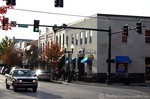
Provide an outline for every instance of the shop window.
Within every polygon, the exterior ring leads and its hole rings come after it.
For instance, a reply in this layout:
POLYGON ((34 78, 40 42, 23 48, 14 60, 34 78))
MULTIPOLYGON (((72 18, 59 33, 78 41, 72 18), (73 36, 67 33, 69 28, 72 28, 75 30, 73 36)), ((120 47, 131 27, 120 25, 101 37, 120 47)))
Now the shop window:
POLYGON ((145 33, 145 43, 150 43, 150 30, 146 30, 145 33))
MULTIPOLYGON (((119 63, 119 64, 116 64, 116 72, 118 75, 121 75, 120 71, 118 70, 123 69, 124 70, 124 76, 126 73, 128 73, 128 64, 125 63, 119 63)), ((123 74, 122 74, 123 75, 123 74)))
POLYGON ((150 57, 145 57, 145 66, 150 66, 150 57))

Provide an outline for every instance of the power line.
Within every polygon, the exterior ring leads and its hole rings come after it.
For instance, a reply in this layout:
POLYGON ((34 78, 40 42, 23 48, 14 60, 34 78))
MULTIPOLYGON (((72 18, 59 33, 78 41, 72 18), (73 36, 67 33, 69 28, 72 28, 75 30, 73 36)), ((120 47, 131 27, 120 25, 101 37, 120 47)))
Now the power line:
POLYGON ((68 16, 81 17, 93 18, 97 18, 96 17, 88 16, 77 15, 69 14, 58 13, 48 12, 42 11, 30 10, 22 9, 18 9, 14 8, 13 10, 16 10, 30 12, 41 13, 50 14, 61 15, 68 16))
MULTIPOLYGON (((64 14, 64 13, 54 13, 54 12, 37 11, 38 10, 16 9, 15 7, 14 9, 11 10, 26 11, 26 12, 34 12, 34 13, 44 13, 44 14, 63 15, 63 16, 72 16, 72 17, 97 18, 97 19, 109 19, 109 20, 137 21, 137 20, 133 20, 133 19, 130 20, 130 19, 126 20, 124 19, 109 18, 109 17, 105 17, 105 18, 104 17, 102 18, 102 17, 98 17, 98 16, 83 16, 84 15, 64 14)), ((102 14, 103 16, 109 16, 109 14, 107 15, 107 14, 102 14)), ((149 23, 149 21, 143 21, 143 22, 148 22, 149 23)), ((124 15, 120 15, 120 16, 124 16, 124 15)), ((110 17, 114 15, 111 15, 110 17)), ((140 15, 139 17, 141 17, 140 15)), ((100 14, 101 15, 101 14, 100 14)), ((119 16, 119 15, 118 15, 119 16)), ((126 16, 126 15, 125 15, 126 16)), ((135 17, 135 16, 134 16, 135 17)))

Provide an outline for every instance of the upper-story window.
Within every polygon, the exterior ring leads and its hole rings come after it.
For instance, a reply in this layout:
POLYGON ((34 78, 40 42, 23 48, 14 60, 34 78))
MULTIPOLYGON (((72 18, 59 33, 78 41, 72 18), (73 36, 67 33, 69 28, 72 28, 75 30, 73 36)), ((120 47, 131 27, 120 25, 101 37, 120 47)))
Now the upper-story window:
POLYGON ((74 46, 74 34, 70 35, 72 36, 72 42, 71 42, 74 46))
POLYGON ((68 47, 68 40, 69 40, 68 36, 66 36, 66 44, 68 47))
POLYGON ((122 34, 122 43, 127 43, 127 36, 123 31, 122 34))
POLYGON ((145 43, 150 43, 150 30, 146 30, 145 33, 145 43))
POLYGON ((83 33, 84 32, 80 32, 80 45, 82 45, 83 33))
POLYGON ((58 44, 58 36, 56 36, 56 41, 58 44))
POLYGON ((61 34, 59 37, 59 44, 61 44, 61 34))
POLYGON ((78 45, 78 32, 76 35, 76 45, 78 45))
POLYGON ((64 33, 63 35, 63 47, 64 45, 64 33))
POLYGON ((84 33, 85 41, 84 39, 86 45, 87 41, 87 31, 85 31, 84 33))
POLYGON ((89 43, 92 43, 92 38, 93 32, 91 30, 89 33, 89 43))

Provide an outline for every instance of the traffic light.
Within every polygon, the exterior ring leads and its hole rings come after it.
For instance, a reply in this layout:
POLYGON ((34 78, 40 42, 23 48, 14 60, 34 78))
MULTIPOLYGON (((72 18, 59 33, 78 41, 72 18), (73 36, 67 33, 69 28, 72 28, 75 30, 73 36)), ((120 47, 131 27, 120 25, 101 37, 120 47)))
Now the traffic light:
POLYGON ((39 20, 34 20, 34 24, 33 29, 34 32, 39 32, 39 20))
POLYGON ((142 34, 142 24, 143 23, 139 22, 137 23, 136 24, 136 30, 138 34, 142 34))
POLYGON ((124 35, 128 36, 128 25, 125 25, 123 28, 124 35))
POLYGON ((55 7, 63 7, 63 0, 55 0, 55 7))
POLYGON ((2 23, 2 30, 8 30, 8 29, 9 21, 8 23, 9 19, 7 18, 3 18, 2 23))
POLYGON ((6 0, 6 5, 16 5, 16 0, 6 0))

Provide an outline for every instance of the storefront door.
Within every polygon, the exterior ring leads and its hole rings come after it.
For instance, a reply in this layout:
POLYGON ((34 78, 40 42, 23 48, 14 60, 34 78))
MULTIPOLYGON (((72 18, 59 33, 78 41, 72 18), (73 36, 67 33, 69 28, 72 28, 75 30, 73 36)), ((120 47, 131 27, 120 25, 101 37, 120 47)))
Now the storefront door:
POLYGON ((145 80, 146 82, 150 82, 150 66, 146 66, 145 69, 145 80))

